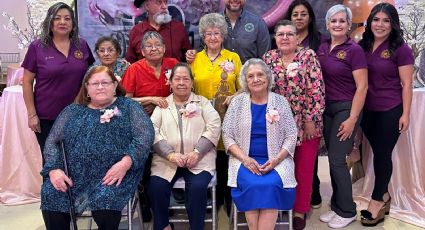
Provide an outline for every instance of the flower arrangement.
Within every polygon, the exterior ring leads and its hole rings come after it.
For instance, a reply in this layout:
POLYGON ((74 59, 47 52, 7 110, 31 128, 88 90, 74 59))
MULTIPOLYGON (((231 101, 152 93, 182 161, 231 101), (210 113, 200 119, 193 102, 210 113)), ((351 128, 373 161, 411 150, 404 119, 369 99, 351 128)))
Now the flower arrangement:
POLYGON ((181 113, 182 117, 189 118, 191 118, 199 114, 200 114, 200 108, 194 103, 187 103, 184 108, 180 109, 179 112, 181 113))
POLYGON ((287 72, 290 77, 295 77, 298 72, 299 66, 300 65, 296 62, 293 62, 289 64, 288 65, 286 69, 287 72))
POLYGON ((280 120, 280 116, 278 110, 274 108, 272 109, 268 109, 268 110, 266 114, 266 118, 267 122, 268 122, 272 124, 278 122, 280 120))
POLYGON ((403 31, 403 36, 405 40, 409 45, 413 52, 415 60, 415 67, 414 80, 413 84, 415 88, 425 86, 425 79, 420 76, 417 72, 419 68, 423 68, 423 66, 419 66, 420 58, 421 53, 424 53, 425 47, 425 1, 408 1, 410 2, 399 7, 398 9, 400 16, 400 26, 403 31))
POLYGON ((113 118, 115 116, 121 116, 121 112, 116 106, 112 109, 106 109, 102 110, 105 112, 100 116, 100 123, 109 123, 112 117, 113 118))
MULTIPOLYGON (((13 16, 6 12, 2 12, 2 16, 8 18, 8 22, 7 25, 3 25, 4 29, 12 33, 12 35, 18 39, 18 48, 23 49, 27 48, 33 40, 37 38, 41 31, 41 25, 44 18, 46 14, 47 10, 53 3, 58 2, 57 0, 26 0, 27 10, 26 14, 27 16, 28 27, 24 29, 18 24, 13 16)), ((69 4, 73 1, 69 0, 64 0, 62 1, 69 4)))

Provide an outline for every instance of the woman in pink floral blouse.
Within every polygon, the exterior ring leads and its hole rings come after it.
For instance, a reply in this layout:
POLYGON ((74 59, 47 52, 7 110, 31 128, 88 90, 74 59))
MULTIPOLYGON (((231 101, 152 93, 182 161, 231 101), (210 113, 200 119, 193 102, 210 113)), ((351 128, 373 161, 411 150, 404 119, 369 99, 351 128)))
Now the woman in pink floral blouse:
POLYGON ((298 47, 297 44, 296 28, 292 22, 288 20, 282 20, 275 25, 275 38, 278 49, 268 51, 263 57, 263 59, 271 69, 276 83, 273 89, 273 91, 286 97, 291 106, 292 111, 298 130, 297 146, 294 154, 295 166, 295 175, 298 185, 296 189, 296 198, 294 206, 294 219, 298 219, 301 223, 293 226, 302 229, 305 227, 305 215, 310 209, 310 203, 312 187, 313 170, 323 126, 322 119, 322 114, 324 110, 324 85, 320 65, 313 50, 298 47))

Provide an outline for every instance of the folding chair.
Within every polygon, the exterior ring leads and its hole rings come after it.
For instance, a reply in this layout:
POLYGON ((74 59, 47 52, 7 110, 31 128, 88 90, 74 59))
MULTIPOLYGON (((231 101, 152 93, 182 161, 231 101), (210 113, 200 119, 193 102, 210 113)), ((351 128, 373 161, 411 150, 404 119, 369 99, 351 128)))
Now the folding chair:
MULTIPOLYGON (((288 225, 289 229, 290 230, 294 229, 293 228, 292 223, 293 216, 293 212, 291 208, 290 210, 279 210, 278 212, 278 216, 277 220, 276 225, 288 225), (284 220, 283 215, 284 211, 288 213, 288 220, 286 221, 284 220)), ((237 230, 238 228, 239 227, 243 226, 247 226, 249 225, 245 222, 238 223, 238 213, 240 213, 240 211, 238 211, 236 206, 234 202, 232 202, 232 204, 229 221, 230 227, 231 229, 233 225, 233 230, 237 230)))
MULTIPOLYGON (((211 223, 212 225, 212 229, 215 230, 217 229, 217 220, 216 199, 216 187, 217 181, 216 174, 214 174, 213 177, 208 185, 209 190, 210 188, 212 195, 211 202, 212 203, 207 205, 207 209, 210 209, 212 213, 210 218, 206 218, 205 221, 207 223, 211 223)), ((175 183, 173 187, 173 188, 177 188, 184 189, 185 187, 185 182, 183 178, 179 178, 175 183)), ((170 218, 169 221, 171 223, 187 223, 190 221, 186 218, 170 218)), ((184 204, 183 205, 177 204, 170 204, 169 210, 185 210, 186 208, 184 204)))

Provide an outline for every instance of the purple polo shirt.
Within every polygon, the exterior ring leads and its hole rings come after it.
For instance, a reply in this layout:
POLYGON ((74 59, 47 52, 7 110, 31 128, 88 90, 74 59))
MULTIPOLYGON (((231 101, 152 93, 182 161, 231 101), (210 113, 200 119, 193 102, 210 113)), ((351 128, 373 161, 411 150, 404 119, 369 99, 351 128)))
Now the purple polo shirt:
POLYGON ((360 69, 367 69, 367 64, 365 54, 361 47, 349 38, 345 42, 337 46, 330 52, 330 41, 329 39, 322 43, 319 48, 317 53, 322 70, 325 86, 326 101, 330 102, 345 101, 352 101, 356 90, 356 86, 352 71, 360 69))
POLYGON ((366 56, 368 65, 368 82, 369 84, 368 91, 365 103, 365 108, 369 110, 378 111, 386 111, 393 108, 402 103, 402 87, 398 67, 408 65, 414 65, 414 60, 413 53, 410 47, 405 43, 395 50, 394 54, 390 54, 389 49, 389 40, 383 43, 372 53, 371 51, 366 52, 366 56))
POLYGON ((40 119, 55 120, 64 107, 72 103, 78 93, 82 83, 83 78, 88 68, 95 60, 85 40, 80 39, 80 44, 78 48, 71 42, 68 58, 65 56, 53 46, 44 47, 39 40, 32 42, 29 47, 22 65, 23 68, 35 74, 34 98, 34 102, 37 114, 40 119))

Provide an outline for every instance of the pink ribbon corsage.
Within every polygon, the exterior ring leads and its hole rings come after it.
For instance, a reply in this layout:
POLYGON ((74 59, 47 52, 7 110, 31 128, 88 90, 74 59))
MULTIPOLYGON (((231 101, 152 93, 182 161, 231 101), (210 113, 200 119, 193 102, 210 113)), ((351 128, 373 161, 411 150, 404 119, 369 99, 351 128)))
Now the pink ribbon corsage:
POLYGON ((185 107, 179 110, 179 111, 183 117, 188 118, 194 117, 200 113, 200 110, 198 106, 194 103, 188 103, 185 107))
POLYGON ((100 123, 109 123, 112 117, 116 116, 120 116, 121 114, 121 112, 116 106, 112 109, 105 109, 103 115, 100 116, 100 123))
POLYGON ((279 121, 280 120, 280 116, 278 110, 274 109, 269 109, 266 114, 266 120, 270 123, 272 124, 279 121))
POLYGON ((228 74, 233 72, 235 70, 235 66, 233 62, 234 61, 227 60, 222 62, 218 65, 222 68, 223 72, 229 73, 228 74))

